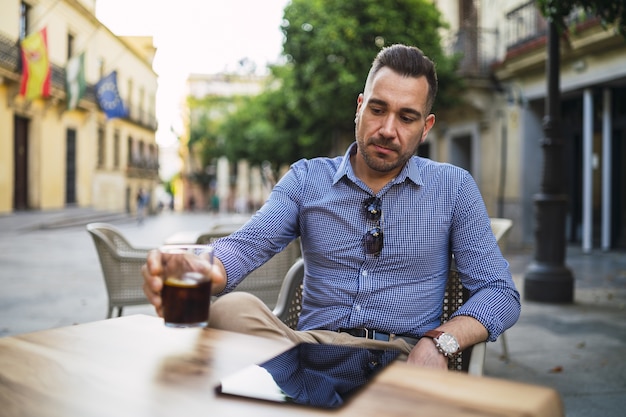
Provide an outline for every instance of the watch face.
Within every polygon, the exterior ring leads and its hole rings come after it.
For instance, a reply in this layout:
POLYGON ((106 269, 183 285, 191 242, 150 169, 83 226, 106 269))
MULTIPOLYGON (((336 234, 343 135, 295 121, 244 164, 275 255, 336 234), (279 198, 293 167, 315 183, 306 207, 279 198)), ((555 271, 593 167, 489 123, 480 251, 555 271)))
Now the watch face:
POLYGON ((438 339, 439 344, 442 350, 447 354, 452 354, 456 353, 459 349, 459 345, 456 339, 451 335, 444 333, 438 339))

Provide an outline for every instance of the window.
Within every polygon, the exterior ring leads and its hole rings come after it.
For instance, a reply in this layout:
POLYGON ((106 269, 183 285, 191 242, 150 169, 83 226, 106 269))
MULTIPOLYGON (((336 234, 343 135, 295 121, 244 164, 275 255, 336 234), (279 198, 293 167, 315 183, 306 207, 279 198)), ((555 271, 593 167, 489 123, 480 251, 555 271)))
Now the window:
POLYGON ((129 136, 127 140, 127 164, 130 168, 131 167, 135 164, 133 164, 134 160, 133 155, 134 151, 133 146, 133 141, 132 137, 129 136))
POLYGON ((149 144, 148 151, 148 168, 152 169, 157 167, 158 154, 156 148, 153 144, 149 144))
POLYGON ((31 6, 25 2, 21 2, 20 7, 20 11, 19 34, 19 39, 22 40, 28 35, 29 26, 30 24, 30 20, 29 15, 30 17, 31 6))
POLYGON ((97 141, 98 139, 97 147, 98 145, 97 154, 97 167, 102 169, 105 165, 106 157, 106 147, 105 134, 105 130, 103 125, 99 125, 97 131, 97 141))
POLYGON ((67 39, 67 59, 69 60, 74 54, 75 42, 75 38, 73 34, 69 33, 68 32, 67 39))
POLYGON ((140 87, 139 91, 138 106, 138 112, 139 110, 138 117, 141 123, 146 121, 145 115, 144 100, 145 92, 143 87, 140 87))
POLYGON ((104 71, 105 65, 105 61, 103 57, 100 57, 98 60, 98 67, 99 79, 101 79, 105 76, 104 71))
POLYGON ((120 164, 120 134, 119 130, 116 129, 114 132, 113 141, 113 164, 114 168, 119 168, 120 164))
POLYGON ((136 115, 133 108, 133 80, 129 78, 127 85, 127 108, 130 116, 132 117, 132 116, 136 117, 136 115))
POLYGON ((140 140, 138 146, 139 144, 138 151, 138 165, 141 167, 145 167, 147 158, 145 153, 146 151, 145 147, 145 143, 141 140, 140 140))

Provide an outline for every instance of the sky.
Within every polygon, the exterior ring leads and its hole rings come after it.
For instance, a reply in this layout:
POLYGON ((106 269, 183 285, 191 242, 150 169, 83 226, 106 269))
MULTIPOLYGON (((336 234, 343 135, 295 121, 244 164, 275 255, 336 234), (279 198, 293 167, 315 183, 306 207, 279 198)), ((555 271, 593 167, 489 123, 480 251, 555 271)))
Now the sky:
POLYGON ((280 30, 284 8, 290 0, 96 0, 96 17, 118 36, 153 36, 157 52, 152 67, 159 76, 156 103, 156 116, 159 123, 156 139, 158 144, 165 147, 174 145, 176 138, 173 132, 182 133, 182 121, 180 117, 180 105, 184 97, 185 80, 190 73, 213 74, 226 71, 236 71, 239 67, 239 61, 246 58, 255 63, 259 74, 264 73, 267 64, 279 62, 282 49, 283 36, 280 30))

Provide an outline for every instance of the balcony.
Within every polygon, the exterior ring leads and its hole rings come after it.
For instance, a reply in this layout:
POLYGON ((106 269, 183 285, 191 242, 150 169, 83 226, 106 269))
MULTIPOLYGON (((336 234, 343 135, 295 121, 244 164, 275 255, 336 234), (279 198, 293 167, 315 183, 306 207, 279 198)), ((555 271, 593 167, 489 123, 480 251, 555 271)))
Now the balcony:
MULTIPOLYGON (((0 32, 0 77, 4 77, 16 83, 20 82, 21 75, 19 46, 17 39, 12 39, 4 33, 0 32)), ((65 68, 53 63, 51 65, 51 85, 52 95, 58 98, 65 98, 66 73, 65 68)), ((139 108, 134 108, 130 110, 127 120, 152 131, 156 131, 157 127, 157 123, 155 115, 139 108)), ((96 106, 95 85, 88 83, 82 99, 96 106)))
POLYGON ((529 1, 512 10, 505 15, 506 19, 506 44, 507 54, 512 51, 525 49, 538 43, 544 44, 547 31, 547 23, 535 5, 535 1, 529 1))
POLYGON ((497 59, 497 54, 499 38, 497 30, 472 27, 463 27, 453 35, 448 48, 448 53, 461 55, 461 60, 459 64, 459 75, 474 78, 488 78, 491 70, 491 66, 497 59))
POLYGON ((19 73, 18 69, 19 61, 19 49, 15 39, 12 39, 1 32, 0 33, 0 74, 14 75, 16 80, 19 80, 19 73))
MULTIPOLYGON (((547 33, 548 23, 537 8, 534 1, 529 1, 512 10, 505 15, 506 19, 506 57, 507 59, 527 53, 544 47, 547 41, 547 33)), ((579 34, 585 30, 596 26, 600 26, 600 19, 596 16, 587 14, 582 8, 575 8, 569 16, 565 19, 565 23, 573 34, 579 34)))

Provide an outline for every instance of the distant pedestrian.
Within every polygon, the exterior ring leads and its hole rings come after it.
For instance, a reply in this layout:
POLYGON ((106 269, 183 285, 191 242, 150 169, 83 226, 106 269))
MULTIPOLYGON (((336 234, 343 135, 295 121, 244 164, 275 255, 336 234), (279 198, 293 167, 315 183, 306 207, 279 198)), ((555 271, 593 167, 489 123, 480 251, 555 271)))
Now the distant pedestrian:
POLYGON ((147 195, 144 191, 142 187, 138 191, 136 199, 137 201, 137 216, 138 224, 142 225, 144 218, 145 214, 145 210, 147 203, 147 195))

